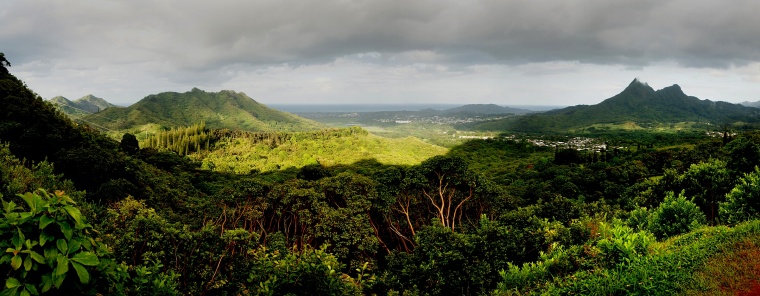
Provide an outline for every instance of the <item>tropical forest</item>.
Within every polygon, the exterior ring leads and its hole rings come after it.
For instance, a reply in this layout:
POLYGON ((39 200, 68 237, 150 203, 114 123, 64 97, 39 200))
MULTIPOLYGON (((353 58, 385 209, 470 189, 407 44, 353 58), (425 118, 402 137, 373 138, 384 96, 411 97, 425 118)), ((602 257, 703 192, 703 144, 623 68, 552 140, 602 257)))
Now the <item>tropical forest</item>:
POLYGON ((596 105, 580 105, 543 112, 469 104, 452 110, 347 113, 295 114, 276 110, 235 91, 209 92, 199 89, 150 95, 126 108, 91 95, 74 101, 61 97, 45 100, 12 74, 11 63, 0 53, 0 193, 3 213, 0 219, 0 295, 656 295, 749 295, 760 288, 760 108, 703 100, 685 94, 677 84, 657 91, 635 78, 623 91, 596 105))

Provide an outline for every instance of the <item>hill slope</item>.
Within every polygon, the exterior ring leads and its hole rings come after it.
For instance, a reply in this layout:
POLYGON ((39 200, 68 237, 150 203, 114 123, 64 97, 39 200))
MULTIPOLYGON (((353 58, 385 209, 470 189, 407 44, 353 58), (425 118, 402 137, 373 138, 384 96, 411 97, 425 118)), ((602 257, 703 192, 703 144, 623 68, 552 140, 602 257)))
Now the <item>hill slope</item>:
POLYGON ((101 98, 89 94, 83 97, 73 101, 61 96, 56 96, 49 101, 53 103, 63 112, 69 115, 84 115, 98 112, 105 109, 116 106, 101 98))
POLYGON ((243 93, 231 91, 207 92, 196 88, 186 93, 168 92, 148 96, 136 103, 126 108, 109 108, 95 115, 88 116, 84 119, 111 129, 127 129, 149 124, 156 124, 167 127, 187 126, 201 122, 205 122, 207 127, 213 129, 236 129, 250 131, 297 131, 312 130, 320 128, 320 124, 294 115, 269 108, 255 101, 243 93))
POLYGON ((637 124, 650 123, 707 122, 715 124, 721 124, 739 122, 757 122, 760 118, 760 109, 753 108, 725 102, 715 102, 708 100, 702 100, 685 94, 677 84, 656 91, 646 84, 634 79, 624 91, 596 105, 580 105, 533 115, 524 116, 517 118, 485 123, 477 126, 478 129, 522 131, 527 132, 558 131, 588 127, 597 124, 617 124, 631 122, 637 124))
POLYGON ((530 110, 509 107, 505 107, 493 104, 470 104, 454 108, 443 110, 442 113, 447 114, 457 113, 464 114, 524 114, 534 112, 530 110))

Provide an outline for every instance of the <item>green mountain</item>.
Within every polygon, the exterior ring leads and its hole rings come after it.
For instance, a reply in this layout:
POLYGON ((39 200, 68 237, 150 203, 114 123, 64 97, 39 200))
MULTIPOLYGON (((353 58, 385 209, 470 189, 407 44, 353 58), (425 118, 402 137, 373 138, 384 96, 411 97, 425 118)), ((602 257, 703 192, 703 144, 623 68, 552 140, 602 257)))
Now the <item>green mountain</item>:
POLYGON ((65 97, 59 96, 50 99, 49 101, 53 103, 64 113, 70 115, 84 115, 98 112, 108 108, 116 106, 101 98, 89 94, 74 101, 69 100, 65 97))
POLYGON ((677 84, 656 91, 646 84, 634 79, 622 92, 596 105, 579 105, 537 114, 523 116, 484 123, 476 126, 477 129, 492 130, 504 130, 524 132, 534 132, 561 131, 591 127, 595 125, 614 124, 628 124, 634 126, 653 124, 671 124, 683 122, 692 122, 718 124, 723 124, 741 122, 760 122, 760 109, 719 101, 702 100, 685 94, 677 84))
POLYGON ((97 114, 84 117, 88 121, 112 129, 120 130, 133 128, 149 124, 156 124, 167 127, 187 126, 202 122, 210 129, 233 129, 251 131, 299 131, 312 130, 322 128, 319 123, 290 114, 272 109, 255 101, 243 93, 231 91, 208 92, 196 88, 186 93, 166 92, 148 96, 136 103, 128 107, 106 109, 97 114))
POLYGON ((514 108, 496 105, 494 104, 470 104, 462 106, 441 111, 446 114, 451 114, 455 113, 464 114, 487 114, 491 115, 496 114, 524 114, 533 112, 533 111, 525 109, 514 108))

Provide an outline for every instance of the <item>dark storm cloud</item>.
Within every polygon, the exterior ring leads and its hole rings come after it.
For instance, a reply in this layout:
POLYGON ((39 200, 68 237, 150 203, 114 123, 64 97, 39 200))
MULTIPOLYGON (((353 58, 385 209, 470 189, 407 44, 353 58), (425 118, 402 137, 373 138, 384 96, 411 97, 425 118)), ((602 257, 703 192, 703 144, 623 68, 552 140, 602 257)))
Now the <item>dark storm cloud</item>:
POLYGON ((279 0, 275 1, 75 1, 71 2, 15 1, 3 8, 0 39, 6 51, 21 55, 20 61, 35 59, 31 55, 44 55, 48 57, 79 55, 94 56, 125 63, 147 59, 167 60, 168 66, 189 69, 199 69, 237 63, 305 63, 329 60, 345 55, 367 52, 382 52, 387 57, 408 51, 429 50, 450 56, 452 62, 487 62, 514 63, 572 60, 588 63, 639 65, 664 60, 672 60, 684 65, 722 67, 760 60, 760 22, 754 14, 760 10, 759 1, 581 1, 577 0, 557 1, 436 1, 430 0, 408 1, 301 1, 279 0))

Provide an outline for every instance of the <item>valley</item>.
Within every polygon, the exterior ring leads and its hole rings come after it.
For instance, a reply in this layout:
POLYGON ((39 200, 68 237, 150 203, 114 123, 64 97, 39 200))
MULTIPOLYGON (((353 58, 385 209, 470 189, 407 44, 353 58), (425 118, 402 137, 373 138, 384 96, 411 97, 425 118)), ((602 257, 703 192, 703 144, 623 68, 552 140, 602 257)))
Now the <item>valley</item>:
POLYGON ((743 292, 740 281, 755 281, 758 274, 736 257, 757 253, 760 240, 758 189, 760 185, 760 133, 754 130, 760 109, 688 97, 676 86, 656 91, 636 79, 622 92, 598 104, 538 112, 496 106, 468 105, 441 110, 357 112, 284 112, 268 107, 239 92, 193 90, 150 95, 128 107, 102 105, 84 113, 93 96, 71 102, 62 97, 45 102, 3 66, 0 77, 0 190, 5 214, 0 222, 0 245, 8 250, 0 259, 6 294, 239 295, 333 294, 342 295, 425 295, 712 294, 720 291, 743 292), (733 269, 742 270, 745 277, 730 284, 733 269))

